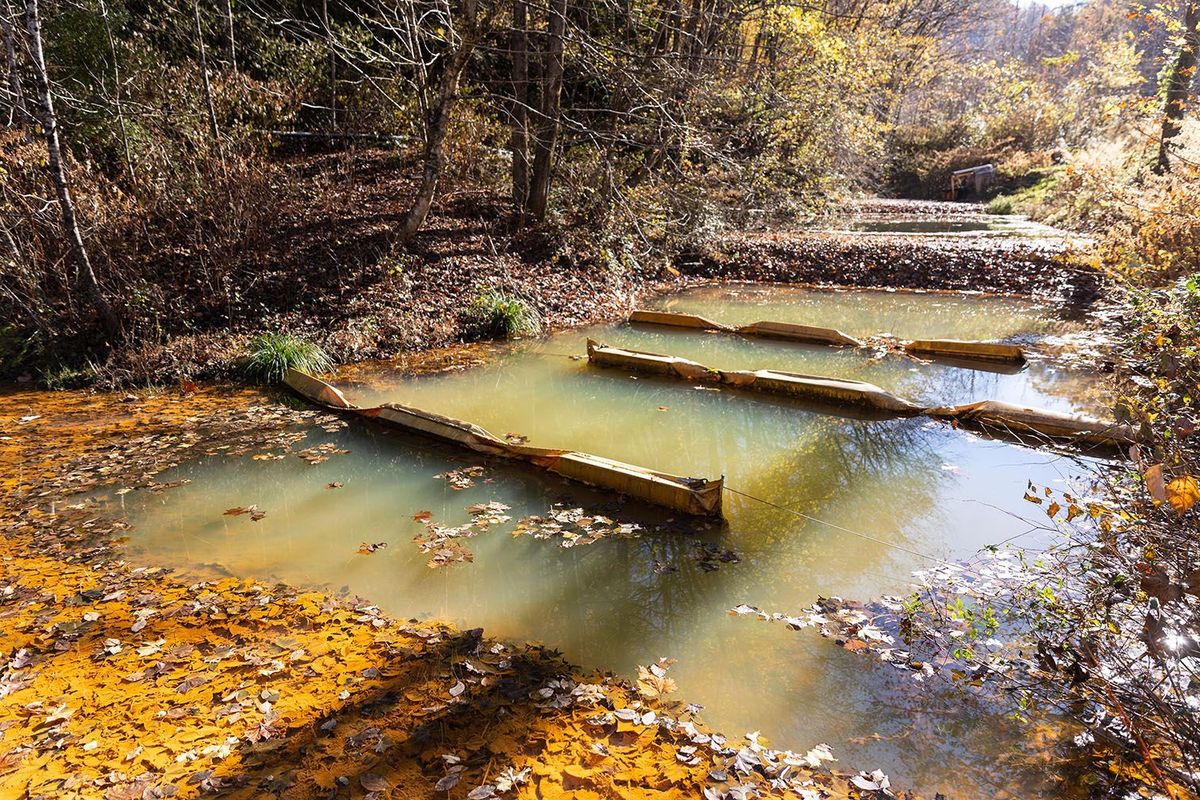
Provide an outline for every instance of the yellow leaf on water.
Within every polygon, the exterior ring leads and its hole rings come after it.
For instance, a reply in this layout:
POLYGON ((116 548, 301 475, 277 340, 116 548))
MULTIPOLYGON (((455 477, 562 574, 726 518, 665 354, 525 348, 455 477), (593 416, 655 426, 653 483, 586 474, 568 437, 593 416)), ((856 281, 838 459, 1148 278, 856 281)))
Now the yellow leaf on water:
POLYGON ((1165 495, 1168 502, 1175 511, 1182 514, 1188 510, 1200 500, 1200 485, 1193 476, 1183 476, 1170 481, 1165 488, 1165 495))

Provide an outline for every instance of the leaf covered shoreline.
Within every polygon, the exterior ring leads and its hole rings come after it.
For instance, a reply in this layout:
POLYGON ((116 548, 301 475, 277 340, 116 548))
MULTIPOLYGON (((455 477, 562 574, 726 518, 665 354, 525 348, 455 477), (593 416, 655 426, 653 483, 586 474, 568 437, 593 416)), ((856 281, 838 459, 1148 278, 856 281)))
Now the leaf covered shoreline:
POLYGON ((740 743, 708 731, 695 716, 698 709, 667 697, 673 686, 663 664, 649 666, 638 685, 607 675, 584 676, 543 645, 503 643, 441 623, 393 620, 368 602, 231 577, 197 580, 182 571, 131 565, 121 558, 122 519, 108 519, 87 493, 118 485, 138 491, 169 491, 155 476, 184 458, 203 455, 241 455, 296 444, 306 426, 334 423, 315 412, 290 410, 254 391, 208 388, 143 396, 14 392, 0 421, 0 462, 4 494, 0 522, 0 628, 6 644, 0 674, 0 798, 35 797, 444 797, 612 797, 728 796, 729 792, 813 798, 857 796, 852 778, 815 768, 803 755, 771 750, 756 738, 740 743))

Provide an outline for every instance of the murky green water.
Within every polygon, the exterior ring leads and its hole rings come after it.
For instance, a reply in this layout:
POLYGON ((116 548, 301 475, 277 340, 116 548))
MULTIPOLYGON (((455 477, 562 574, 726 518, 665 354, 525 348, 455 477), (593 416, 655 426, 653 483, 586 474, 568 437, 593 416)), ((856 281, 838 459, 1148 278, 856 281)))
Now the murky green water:
MULTIPOLYGON (((1003 720, 976 713, 955 698, 926 693, 809 632, 727 615, 739 602, 777 611, 799 611, 820 596, 870 597, 904 591, 911 571, 927 563, 909 551, 954 559, 1030 529, 1022 496, 1027 480, 1060 487, 1082 471, 1068 459, 975 436, 926 419, 860 421, 816 413, 785 402, 592 368, 578 357, 588 336, 622 346, 678 354, 718 367, 775 368, 868 380, 916 400, 954 402, 993 398, 1067 409, 1085 378, 1036 362, 1019 375, 974 371, 889 357, 876 361, 859 352, 659 329, 614 326, 566 333, 506 348, 488 367, 408 379, 383 369, 361 375, 347 390, 358 402, 396 401, 480 423, 499 435, 518 432, 539 445, 575 448, 685 475, 726 476, 728 486, 804 514, 807 518, 733 494, 726 495, 726 523, 689 528, 527 469, 470 455, 358 422, 333 435, 316 429, 308 444, 330 441, 351 452, 312 466, 293 456, 277 461, 212 460, 181 466, 174 475, 193 483, 160 495, 138 492, 121 497, 135 523, 130 556, 141 561, 194 565, 358 593, 399 616, 441 617, 503 637, 543 640, 583 665, 631 673, 637 664, 673 656, 681 697, 705 706, 705 719, 731 734, 760 729, 776 746, 802 750, 827 741, 845 768, 883 768, 897 785, 956 796, 993 796, 1001 783, 1023 796, 1041 776, 996 765, 1015 746, 1003 720), (512 521, 464 542, 475 561, 432 571, 411 539, 425 529, 412 515, 428 509, 442 526, 468 523, 467 505, 490 501, 511 505, 508 515, 544 514, 556 501, 648 527, 641 539, 607 539, 566 550, 553 540, 511 537, 512 521), (473 464, 488 468, 473 487, 457 492, 434 475, 473 464), (741 560, 707 572, 694 557, 707 544, 734 551, 741 560), (221 515, 226 508, 254 504, 268 513, 261 521, 221 515), (361 541, 390 545, 371 555, 356 554, 361 541), (906 550, 851 535, 843 527, 906 550)), ((838 326, 851 333, 1034 339, 1057 325, 1026 302, 991 298, 875 292, 845 294, 728 286, 662 299, 660 305, 729 322, 775 319, 838 326)))

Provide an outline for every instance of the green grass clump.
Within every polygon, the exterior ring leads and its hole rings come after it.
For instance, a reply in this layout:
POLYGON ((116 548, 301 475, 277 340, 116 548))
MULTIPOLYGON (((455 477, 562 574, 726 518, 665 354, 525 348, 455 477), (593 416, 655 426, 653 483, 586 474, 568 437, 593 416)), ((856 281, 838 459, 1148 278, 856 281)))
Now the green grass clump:
POLYGON ((541 331, 541 322, 535 310, 531 309, 527 303, 516 296, 494 288, 487 288, 473 301, 466 314, 469 323, 482 334, 502 338, 510 338, 521 335, 535 335, 541 331))
POLYGON ((289 368, 315 374, 329 372, 335 363, 321 347, 293 336, 280 333, 263 333, 252 338, 247 345, 248 354, 244 366, 245 373, 250 379, 266 382, 276 382, 282 380, 289 368))
POLYGON ((988 213, 999 215, 1010 215, 1015 213, 1013 198, 1007 195, 999 195, 991 200, 987 205, 987 209, 988 213))

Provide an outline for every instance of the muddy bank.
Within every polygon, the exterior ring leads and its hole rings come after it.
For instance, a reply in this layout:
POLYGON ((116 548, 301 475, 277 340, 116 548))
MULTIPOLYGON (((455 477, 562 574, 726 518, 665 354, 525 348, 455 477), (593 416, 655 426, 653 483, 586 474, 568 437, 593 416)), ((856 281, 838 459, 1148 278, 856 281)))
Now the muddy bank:
POLYGON ((0 797, 464 797, 614 797, 727 796, 730 791, 810 798, 861 796, 848 777, 818 769, 825 755, 780 753, 755 739, 714 735, 696 717, 697 709, 674 699, 668 664, 648 665, 636 685, 605 675, 582 675, 544 646, 490 641, 483 631, 391 619, 364 599, 326 595, 229 577, 134 567, 120 559, 125 520, 105 516, 88 493, 107 487, 127 492, 169 492, 175 487, 155 477, 174 462, 205 455, 253 457, 267 448, 290 451, 312 426, 331 429, 341 421, 253 391, 214 388, 197 392, 131 395, 6 392, 0 423, 0 629, 7 647, 0 687, 0 797))

